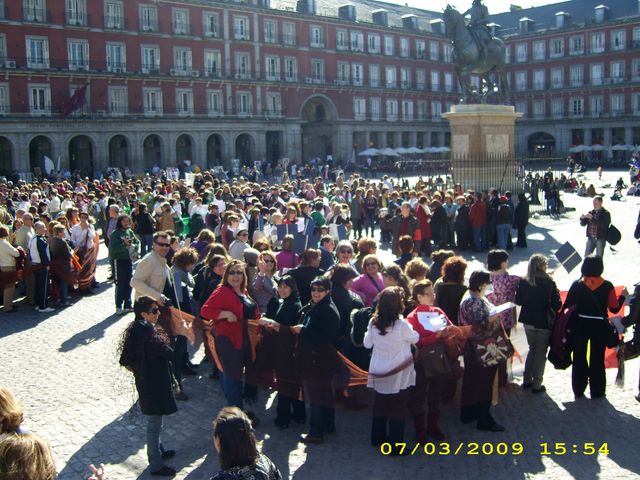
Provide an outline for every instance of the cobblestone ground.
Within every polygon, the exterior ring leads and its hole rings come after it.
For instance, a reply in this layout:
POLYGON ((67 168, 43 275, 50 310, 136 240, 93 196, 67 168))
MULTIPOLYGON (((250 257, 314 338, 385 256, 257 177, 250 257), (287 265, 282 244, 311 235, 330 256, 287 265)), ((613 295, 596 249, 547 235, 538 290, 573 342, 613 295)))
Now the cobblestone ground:
MULTIPOLYGON (((305 447, 296 440, 304 430, 301 425, 282 432, 271 423, 275 415, 272 392, 262 391, 255 409, 263 421, 257 432, 263 450, 280 468, 285 478, 307 479, 348 478, 360 479, 411 478, 473 479, 478 478, 516 479, 521 478, 638 478, 640 470, 637 442, 640 431, 640 405, 634 398, 638 385, 638 360, 628 361, 625 387, 614 386, 616 370, 608 370, 608 397, 600 401, 573 401, 569 371, 555 371, 549 364, 545 380, 547 394, 536 395, 514 388, 503 394, 494 415, 508 429, 503 433, 483 433, 459 423, 457 403, 444 408, 442 424, 452 448, 449 454, 439 445, 435 455, 425 455, 421 447, 411 458, 388 458, 369 445, 370 411, 354 413, 337 409, 337 434, 320 446, 305 447), (608 454, 583 455, 587 443, 608 446, 608 454), (524 450, 521 455, 513 455, 512 443, 522 443, 524 450), (557 455, 540 455, 545 441, 557 455), (484 445, 474 456, 472 441, 484 445), (508 455, 496 454, 507 446, 508 455)), ((46 317, 22 305, 18 314, 0 316, 0 384, 8 387, 24 402, 27 428, 49 439, 56 456, 61 480, 86 479, 88 463, 106 463, 111 480, 150 478, 146 465, 143 419, 134 406, 135 396, 131 376, 117 365, 116 348, 124 327, 134 318, 113 316, 113 286, 105 283, 98 295, 80 299, 71 307, 46 317)), ((166 420, 164 444, 179 451, 170 464, 179 470, 179 479, 208 479, 216 470, 218 465, 211 438, 211 421, 224 403, 218 382, 209 379, 203 366, 201 376, 186 378, 185 389, 191 400, 179 403, 179 412, 166 420)), ((529 250, 513 252, 511 272, 524 275, 527 257, 536 250, 549 254, 568 239, 582 253, 585 244, 584 229, 578 226, 578 214, 589 209, 592 201, 565 194, 565 205, 578 209, 559 218, 535 217, 529 231, 529 250)), ((605 189, 605 204, 624 236, 615 253, 607 248, 605 277, 630 287, 639 280, 637 256, 640 248, 632 237, 640 201, 609 202, 610 189, 605 189)), ((563 271, 556 272, 556 280, 565 289, 578 275, 577 269, 570 275, 563 271)), ((523 356, 527 353, 522 327, 515 332, 516 346, 523 356)), ((104 257, 98 271, 98 280, 105 280, 107 275, 104 257)), ((413 428, 408 424, 405 437, 413 450, 413 428)), ((517 361, 514 365, 515 380, 519 383, 522 367, 517 361)), ((469 272, 483 260, 467 255, 472 264, 469 272)), ((618 175, 605 175, 605 183, 613 183, 618 175)))

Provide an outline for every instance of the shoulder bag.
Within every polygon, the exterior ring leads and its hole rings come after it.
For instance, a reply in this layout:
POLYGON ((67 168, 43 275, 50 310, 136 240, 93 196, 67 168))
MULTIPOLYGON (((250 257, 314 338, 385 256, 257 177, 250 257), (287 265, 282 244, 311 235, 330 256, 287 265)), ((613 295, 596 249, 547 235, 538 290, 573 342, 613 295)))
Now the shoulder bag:
POLYGON ((508 336, 507 336, 501 321, 496 324, 478 328, 474 327, 469 338, 469 343, 472 351, 478 363, 487 368, 500 365, 504 363, 514 355, 514 348, 508 336))

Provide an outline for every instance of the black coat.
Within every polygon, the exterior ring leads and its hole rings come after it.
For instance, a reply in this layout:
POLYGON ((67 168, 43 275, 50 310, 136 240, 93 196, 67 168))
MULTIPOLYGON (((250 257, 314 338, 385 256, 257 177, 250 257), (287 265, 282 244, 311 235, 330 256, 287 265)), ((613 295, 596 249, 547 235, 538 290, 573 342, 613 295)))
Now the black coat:
POLYGON ((519 322, 540 329, 548 329, 547 312, 549 305, 557 312, 561 306, 561 301, 558 289, 554 281, 550 277, 546 276, 536 278, 536 285, 532 286, 527 280, 521 279, 518 285, 516 294, 515 303, 522 306, 519 318, 519 322))
POLYGON ((120 364, 133 371, 141 409, 142 413, 146 415, 168 415, 177 412, 177 406, 174 398, 172 376, 170 368, 170 362, 173 358, 174 352, 170 345, 169 338, 161 327, 156 327, 139 320, 135 320, 125 341, 120 360, 120 364))
POLYGON ((340 316, 337 308, 330 295, 328 295, 315 306, 307 305, 303 308, 303 327, 300 333, 300 338, 311 344, 333 343, 339 337, 340 331, 340 316))
POLYGON ((352 329, 351 312, 355 309, 364 308, 364 304, 358 295, 353 293, 338 285, 334 285, 331 293, 331 297, 338 311, 340 318, 340 337, 344 337, 349 338, 352 329))
POLYGON ((321 269, 310 266, 299 266, 285 272, 286 274, 292 276, 296 282, 300 296, 300 300, 303 306, 304 305, 309 302, 311 298, 310 285, 311 281, 324 273, 321 269))
POLYGON ((519 202, 515 209, 514 216, 514 227, 524 227, 528 224, 529 216, 529 203, 525 200, 519 202))

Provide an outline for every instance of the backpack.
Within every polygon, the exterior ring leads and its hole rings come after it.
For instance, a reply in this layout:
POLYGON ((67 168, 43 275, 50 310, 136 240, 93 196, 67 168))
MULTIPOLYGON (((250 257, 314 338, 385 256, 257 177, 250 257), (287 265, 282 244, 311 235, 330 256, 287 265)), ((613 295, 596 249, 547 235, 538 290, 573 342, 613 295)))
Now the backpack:
POLYGON ((353 345, 357 347, 363 347, 363 340, 373 313, 373 307, 365 307, 355 310, 353 310, 351 314, 351 320, 352 326, 350 338, 353 345))
POLYGON ((571 338, 572 322, 573 315, 576 309, 576 304, 568 307, 563 308, 557 318, 553 327, 550 344, 548 359, 556 369, 563 370, 572 365, 572 342, 571 338))

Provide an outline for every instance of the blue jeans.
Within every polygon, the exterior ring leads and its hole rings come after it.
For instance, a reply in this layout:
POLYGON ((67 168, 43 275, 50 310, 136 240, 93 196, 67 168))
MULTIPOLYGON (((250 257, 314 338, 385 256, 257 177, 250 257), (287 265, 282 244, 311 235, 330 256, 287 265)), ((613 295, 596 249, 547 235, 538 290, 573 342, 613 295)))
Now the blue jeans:
POLYGON ((226 399, 228 406, 235 406, 241 409, 243 408, 243 365, 244 353, 243 349, 238 349, 233 346, 229 338, 225 336, 220 335, 215 338, 215 344, 224 372, 220 372, 220 380, 226 399))
POLYGON ((473 227, 473 236, 474 246, 477 251, 483 251, 485 248, 485 242, 486 226, 481 226, 479 227, 473 227))
POLYGON ((153 238, 153 234, 139 234, 138 236, 140 240, 140 257, 142 257, 152 250, 153 238))
POLYGON ((605 249, 606 239, 599 239, 588 237, 585 252, 585 257, 590 255, 595 250, 597 256, 603 258, 604 253, 605 249))
POLYGON ((508 237, 510 232, 510 228, 511 228, 510 224, 496 224, 497 242, 498 248, 505 250, 507 247, 508 237))
POLYGON ((147 419, 147 455, 151 471, 153 472, 159 470, 164 464, 162 457, 162 453, 165 451, 161 441, 161 435, 163 423, 163 415, 146 415, 147 419))
POLYGON ((132 296, 132 288, 130 284, 133 272, 133 267, 130 259, 116 259, 115 261, 116 271, 115 269, 116 277, 116 281, 115 296, 116 308, 131 308, 132 302, 131 298, 132 296))
POLYGON ((60 299, 60 303, 63 304, 67 304, 68 302, 68 288, 69 284, 60 279, 58 281, 58 286, 60 299))

